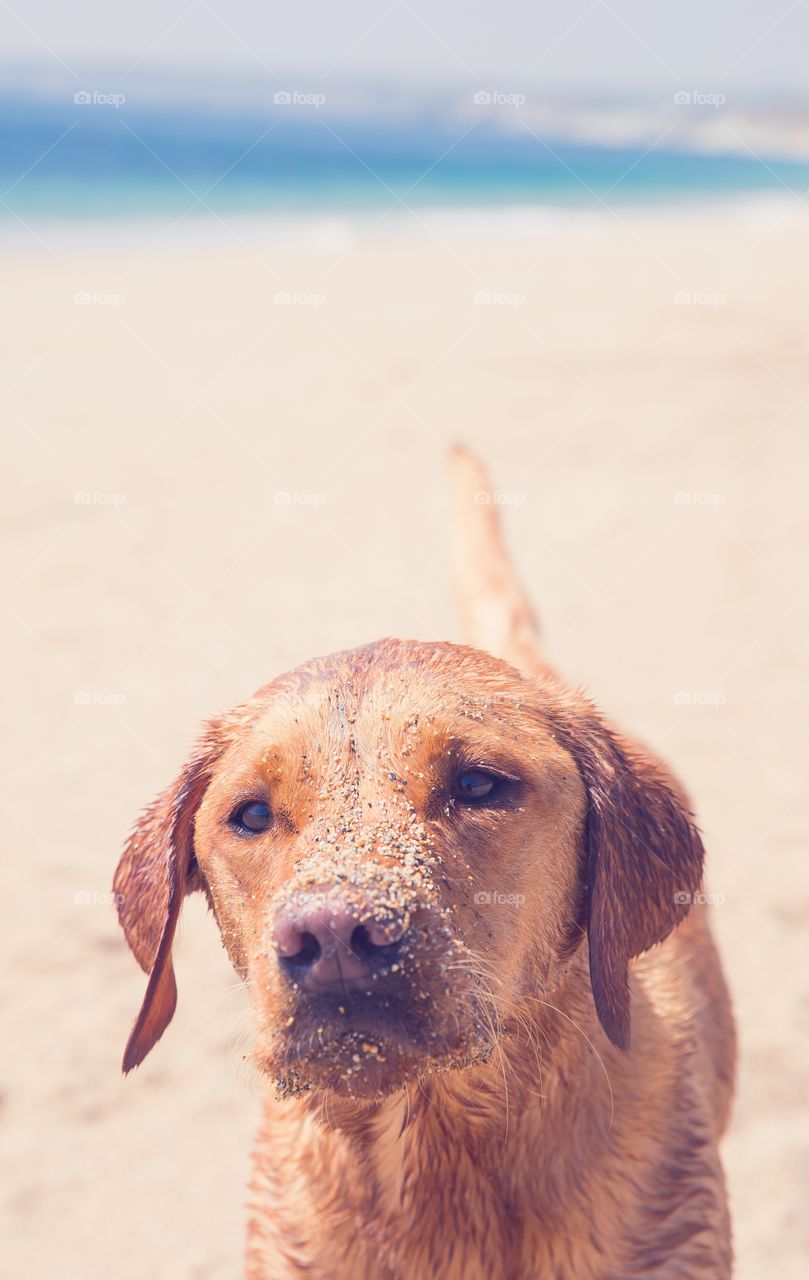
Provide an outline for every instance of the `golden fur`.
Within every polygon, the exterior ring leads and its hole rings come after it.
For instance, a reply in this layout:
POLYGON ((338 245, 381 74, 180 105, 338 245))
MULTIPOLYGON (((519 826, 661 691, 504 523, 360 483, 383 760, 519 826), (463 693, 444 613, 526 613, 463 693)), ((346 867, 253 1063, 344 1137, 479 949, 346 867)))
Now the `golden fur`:
POLYGON ((477 460, 460 449, 455 454, 458 518, 457 573, 468 632, 481 649, 389 640, 307 664, 210 724, 180 777, 147 812, 130 839, 115 880, 123 928, 150 982, 125 1054, 125 1070, 139 1063, 169 1023, 177 999, 170 953, 182 898, 196 888, 206 893, 234 968, 248 983, 255 1015, 255 1062, 269 1080, 254 1163, 246 1276, 256 1280, 623 1280, 726 1277, 731 1273, 730 1231, 718 1147, 732 1092, 734 1037, 728 998, 703 907, 690 905, 701 884, 703 851, 684 796, 659 762, 611 730, 588 701, 563 686, 538 658, 534 619, 504 554, 493 506, 472 497, 488 487, 477 460), (322 995, 299 978, 304 951, 286 963, 279 925, 293 911, 312 921, 337 908, 358 926, 350 937, 377 938, 353 982, 322 995), (472 769, 498 777, 497 802, 466 803, 456 779, 472 769), (233 826, 233 812, 245 801, 267 802, 272 822, 258 835, 233 826))

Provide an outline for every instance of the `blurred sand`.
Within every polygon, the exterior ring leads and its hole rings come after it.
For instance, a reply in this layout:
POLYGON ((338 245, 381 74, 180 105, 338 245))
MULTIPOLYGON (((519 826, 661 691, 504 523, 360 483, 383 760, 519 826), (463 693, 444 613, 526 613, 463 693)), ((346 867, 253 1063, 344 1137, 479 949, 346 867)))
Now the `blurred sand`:
POLYGON ((740 1089, 725 1153, 735 1212, 739 1278, 806 1275, 809 1154, 809 1007, 806 953, 809 883, 806 843, 806 587, 809 217, 708 212, 593 218, 530 237, 481 241, 434 227, 418 235, 283 246, 244 232, 141 252, 117 245, 3 250, 2 400, 10 456, 4 499, 7 712, 3 751, 3 982, 10 1019, 2 1070, 8 1222, 0 1223, 9 1275, 64 1280, 232 1280, 239 1272, 249 1151, 258 1102, 242 1063, 249 1029, 244 1000, 200 902, 188 905, 179 952, 180 1011, 162 1043, 134 1078, 121 1079, 118 1059, 145 986, 105 900, 120 846, 136 813, 173 774, 202 717, 243 697, 273 674, 311 656, 385 635, 458 639, 448 580, 445 443, 460 437, 490 460, 514 550, 543 618, 549 651, 568 678, 585 683, 607 711, 670 758, 691 790, 708 842, 715 923, 739 1013, 742 1053, 740 1089))

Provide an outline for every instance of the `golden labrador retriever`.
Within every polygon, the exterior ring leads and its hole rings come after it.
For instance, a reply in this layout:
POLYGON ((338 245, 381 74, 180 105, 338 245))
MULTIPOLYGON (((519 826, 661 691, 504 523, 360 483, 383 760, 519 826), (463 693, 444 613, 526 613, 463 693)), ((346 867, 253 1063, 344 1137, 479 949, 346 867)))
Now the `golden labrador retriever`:
POLYGON ((139 1064, 169 1024, 177 997, 170 953, 182 900, 194 889, 206 894, 234 968, 248 984, 255 1016, 254 1060, 269 1082, 255 1155, 246 1275, 252 1280, 718 1280, 731 1274, 730 1230, 718 1143, 729 1112, 735 1040, 728 998, 703 907, 690 908, 702 882, 703 850, 683 793, 660 763, 609 727, 588 700, 564 687, 538 659, 535 622, 509 567, 480 463, 456 449, 458 572, 467 631, 481 648, 387 640, 309 663, 263 687, 250 701, 212 720, 179 777, 144 814, 128 844, 115 878, 121 921, 133 953, 150 976, 145 999, 126 1048, 124 1070, 139 1064))

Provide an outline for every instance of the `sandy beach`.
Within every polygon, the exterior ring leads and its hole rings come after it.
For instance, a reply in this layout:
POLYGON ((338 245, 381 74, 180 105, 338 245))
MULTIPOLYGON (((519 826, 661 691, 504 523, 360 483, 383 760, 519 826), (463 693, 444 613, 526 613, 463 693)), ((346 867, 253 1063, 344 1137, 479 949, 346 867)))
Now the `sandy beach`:
POLYGON ((690 791, 707 841, 714 922, 738 1012, 742 1058, 733 1123, 724 1150, 732 1200, 740 1280, 803 1278, 809 1256, 809 981, 805 954, 809 910, 804 727, 807 721, 806 628, 809 214, 776 203, 733 210, 578 215, 498 233, 471 225, 464 235, 427 216, 399 233, 382 225, 360 236, 339 225, 283 239, 253 225, 160 235, 159 225, 100 243, 22 230, 0 248, 4 289, 0 394, 10 455, 4 499, 6 684, 9 703, 3 747, 3 982, 8 1016, 2 1085, 7 1190, 2 1224, 7 1273, 31 1280, 233 1280, 239 1273, 257 1089, 243 1061, 251 1033, 246 1001, 200 900, 187 904, 178 953, 179 1010, 165 1040, 132 1078, 120 1076, 119 1059, 145 983, 118 930, 109 890, 119 851, 135 815, 175 773, 201 720, 303 659, 382 636, 460 639, 449 578, 446 446, 463 439, 489 460, 513 551, 540 612, 551 658, 613 716, 672 762, 690 791))

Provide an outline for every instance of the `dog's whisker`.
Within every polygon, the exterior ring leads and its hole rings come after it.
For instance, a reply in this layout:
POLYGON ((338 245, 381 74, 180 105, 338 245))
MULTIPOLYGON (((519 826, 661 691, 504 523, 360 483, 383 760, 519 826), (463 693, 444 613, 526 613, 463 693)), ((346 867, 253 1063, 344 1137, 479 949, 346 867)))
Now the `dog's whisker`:
POLYGON ((612 1128, 614 1117, 614 1095, 612 1083, 605 1063, 600 1053, 581 1026, 572 1017, 556 1006, 535 996, 526 996, 525 998, 533 1000, 563 1017, 583 1038, 596 1058, 604 1075, 609 1090, 610 1100, 610 1128, 612 1128))

